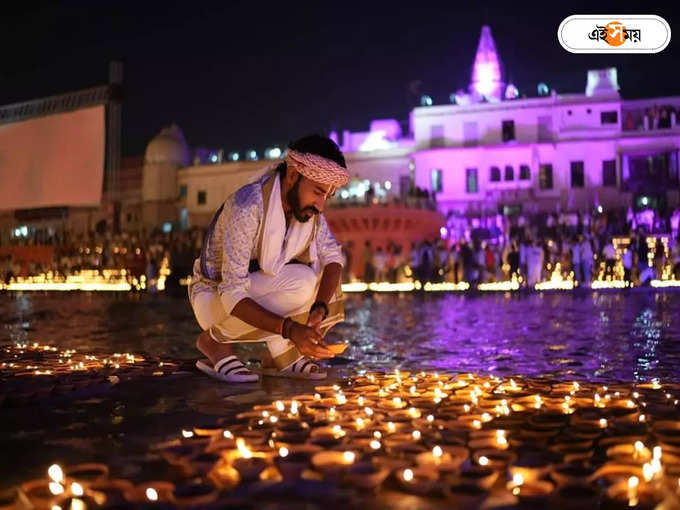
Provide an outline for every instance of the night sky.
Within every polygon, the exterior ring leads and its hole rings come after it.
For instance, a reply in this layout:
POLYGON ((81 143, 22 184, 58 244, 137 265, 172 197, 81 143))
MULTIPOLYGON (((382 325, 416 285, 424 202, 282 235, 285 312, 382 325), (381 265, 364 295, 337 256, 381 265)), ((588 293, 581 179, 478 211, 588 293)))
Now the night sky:
POLYGON ((532 5, 509 1, 465 7, 459 2, 413 2, 406 8, 402 2, 336 1, 262 3, 225 1, 214 6, 196 1, 156 4, 139 0, 135 2, 93 2, 5 3, 0 21, 1 64, 0 69, 0 105, 107 83, 109 60, 117 58, 124 61, 123 154, 141 155, 148 141, 166 124, 176 122, 183 130, 190 145, 231 150, 261 149, 276 144, 283 146, 290 140, 312 131, 365 130, 373 118, 397 118, 404 121, 421 94, 430 94, 436 104, 449 103, 449 93, 467 86, 482 24, 490 25, 507 77, 527 96, 535 96, 537 83, 543 81, 560 93, 583 93, 588 69, 617 66, 623 98, 680 95, 680 7, 667 7, 678 2, 657 3, 637 2, 626 7, 620 2, 543 2, 532 5), (673 32, 671 44, 657 55, 572 55, 561 48, 556 35, 560 21, 570 14, 653 13, 666 18, 673 32))

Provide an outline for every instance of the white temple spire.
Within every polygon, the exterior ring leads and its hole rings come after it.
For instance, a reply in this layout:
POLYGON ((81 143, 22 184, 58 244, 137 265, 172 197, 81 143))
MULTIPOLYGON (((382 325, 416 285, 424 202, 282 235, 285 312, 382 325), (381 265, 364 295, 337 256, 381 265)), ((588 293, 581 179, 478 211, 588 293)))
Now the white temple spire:
POLYGON ((501 64, 491 32, 489 25, 483 25, 473 67, 469 91, 474 96, 480 99, 483 97, 490 101, 500 101, 503 95, 504 87, 501 74, 501 64))

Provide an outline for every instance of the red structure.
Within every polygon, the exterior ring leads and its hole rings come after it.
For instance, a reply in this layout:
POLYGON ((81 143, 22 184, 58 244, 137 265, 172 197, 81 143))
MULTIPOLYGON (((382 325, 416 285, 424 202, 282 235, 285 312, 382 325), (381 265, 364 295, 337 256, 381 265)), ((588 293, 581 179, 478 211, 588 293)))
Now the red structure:
POLYGON ((381 246, 385 250, 390 242, 402 247, 404 257, 410 257, 411 243, 426 240, 432 241, 440 238, 440 230, 445 224, 445 217, 437 210, 411 208, 398 204, 389 205, 379 205, 329 208, 324 213, 331 229, 338 241, 347 247, 349 241, 353 245, 351 250, 352 260, 352 272, 358 277, 362 277, 364 272, 363 249, 366 241, 370 241, 374 250, 381 246))

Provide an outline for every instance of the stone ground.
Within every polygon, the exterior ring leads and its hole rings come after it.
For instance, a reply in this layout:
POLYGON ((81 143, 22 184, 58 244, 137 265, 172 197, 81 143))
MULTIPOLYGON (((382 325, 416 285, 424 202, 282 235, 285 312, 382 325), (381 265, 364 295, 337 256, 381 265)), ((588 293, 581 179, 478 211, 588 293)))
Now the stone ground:
MULTIPOLYGON (((163 476, 162 463, 148 452, 149 443, 177 436, 183 428, 225 420, 251 405, 312 391, 316 383, 269 378, 254 384, 227 386, 207 377, 192 368, 197 356, 192 344, 199 331, 188 303, 182 298, 133 294, 70 293, 0 294, 0 345, 36 342, 98 355, 127 352, 177 363, 162 376, 154 376, 148 371, 120 373, 117 385, 104 382, 67 393, 52 393, 11 400, 9 389, 31 388, 30 378, 0 378, 0 394, 6 397, 0 408, 0 487, 7 487, 42 475, 51 463, 105 462, 117 475, 140 481, 163 476)), ((333 329, 335 338, 350 341, 350 348, 330 366, 331 382, 362 369, 392 370, 398 368, 533 376, 549 374, 574 380, 639 382, 657 377, 670 382, 680 382, 680 293, 636 289, 629 291, 509 294, 347 296, 346 322, 333 329)), ((380 500, 385 507, 417 508, 419 498, 385 491, 380 500)))

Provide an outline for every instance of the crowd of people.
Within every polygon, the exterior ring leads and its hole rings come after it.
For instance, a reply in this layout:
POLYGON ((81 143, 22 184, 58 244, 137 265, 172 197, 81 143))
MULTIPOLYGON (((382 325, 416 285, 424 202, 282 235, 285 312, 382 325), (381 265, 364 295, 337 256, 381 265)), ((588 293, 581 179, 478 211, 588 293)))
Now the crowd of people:
POLYGON ((674 106, 669 104, 663 105, 654 105, 643 110, 624 112, 623 129, 628 131, 635 130, 645 130, 670 128, 676 125, 678 120, 679 109, 674 106))
MULTIPOLYGON (((484 228, 469 226, 464 235, 454 238, 425 240, 411 245, 407 254, 402 246, 388 241, 387 246, 375 245, 368 240, 362 248, 362 274, 359 278, 345 270, 345 282, 354 280, 400 283, 406 281, 466 283, 472 285, 517 279, 532 287, 537 283, 552 279, 576 280, 586 286, 595 280, 620 280, 631 281, 639 285, 647 283, 654 279, 680 279, 680 242, 677 223, 678 214, 651 223, 650 228, 622 215, 612 214, 587 217, 576 214, 529 218, 521 217, 484 228)), ((343 249, 348 260, 356 253, 352 244, 343 249)))
MULTIPOLYGON (((537 283, 553 278, 574 279, 584 286, 595 280, 627 280, 641 285, 653 279, 680 278, 680 243, 678 233, 680 209, 663 216, 655 215, 647 220, 636 215, 612 212, 592 215, 572 214, 525 215, 492 217, 485 220, 468 219, 463 223, 454 217, 448 217, 446 235, 402 246, 394 242, 384 244, 368 241, 362 246, 344 245, 345 266, 342 281, 393 282, 422 281, 478 284, 516 279, 532 287, 537 283), (354 257, 361 257, 361 262, 354 263, 354 257), (352 267, 361 269, 353 275, 352 267)), ((204 232, 200 227, 181 232, 132 232, 78 235, 62 232, 47 236, 14 239, 13 244, 53 246, 51 261, 23 263, 9 255, 0 255, 0 282, 9 283, 13 278, 49 274, 57 278, 78 274, 83 270, 125 269, 129 280, 145 278, 148 291, 158 279, 162 268, 169 270, 165 288, 180 288, 180 280, 191 275, 194 260, 200 255, 204 232)))
MULTIPOLYGON (((147 282, 157 282, 163 265, 171 271, 166 281, 166 287, 179 286, 179 280, 191 275, 194 259, 199 256, 203 239, 203 230, 196 228, 181 232, 166 233, 159 230, 150 233, 135 231, 113 235, 91 232, 86 235, 74 235, 66 232, 41 239, 39 244, 33 237, 16 240, 13 244, 48 246, 53 247, 51 260, 42 262, 32 261, 24 263, 11 255, 0 256, 0 281, 9 284, 14 277, 23 277, 50 274, 57 279, 79 274, 83 270, 101 271, 105 269, 126 270, 126 275, 129 280, 145 278, 147 282)), ((153 290, 153 285, 148 285, 149 290, 153 290)))

